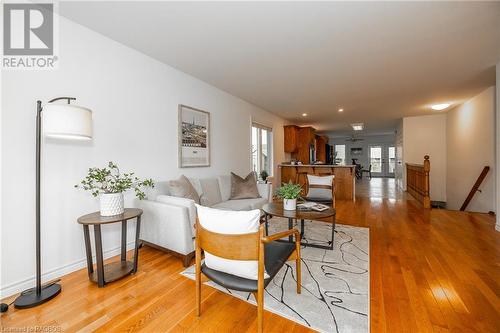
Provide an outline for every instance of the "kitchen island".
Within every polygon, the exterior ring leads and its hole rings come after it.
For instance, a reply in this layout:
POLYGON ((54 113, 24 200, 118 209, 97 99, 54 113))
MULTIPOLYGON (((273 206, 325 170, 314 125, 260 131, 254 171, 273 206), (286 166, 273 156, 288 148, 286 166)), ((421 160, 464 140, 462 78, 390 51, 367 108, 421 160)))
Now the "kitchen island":
POLYGON ((335 195, 335 200, 355 200, 355 165, 322 165, 320 164, 316 165, 304 164, 300 165, 282 164, 279 166, 281 173, 281 183, 287 183, 290 181, 300 184, 305 188, 307 174, 317 175, 319 176, 334 175, 335 195))

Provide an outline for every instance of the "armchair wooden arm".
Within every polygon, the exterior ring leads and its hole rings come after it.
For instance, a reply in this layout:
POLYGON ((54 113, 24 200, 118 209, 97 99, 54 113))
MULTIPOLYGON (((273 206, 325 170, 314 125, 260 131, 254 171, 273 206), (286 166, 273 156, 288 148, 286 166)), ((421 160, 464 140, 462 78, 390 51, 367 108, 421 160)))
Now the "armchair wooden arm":
POLYGON ((289 229, 291 230, 288 230, 277 233, 264 237, 260 240, 264 243, 269 243, 276 240, 289 236, 293 234, 295 237, 295 242, 299 242, 300 244, 300 234, 298 230, 294 229, 289 229))

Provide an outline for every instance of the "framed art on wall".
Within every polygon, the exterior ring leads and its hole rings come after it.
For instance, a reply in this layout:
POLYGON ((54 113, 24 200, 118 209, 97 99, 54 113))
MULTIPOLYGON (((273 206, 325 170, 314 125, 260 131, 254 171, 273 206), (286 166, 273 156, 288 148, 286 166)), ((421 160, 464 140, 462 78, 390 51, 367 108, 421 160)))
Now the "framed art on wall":
POLYGON ((183 168, 188 167, 205 167, 210 166, 210 113, 205 111, 194 108, 184 105, 179 105, 179 131, 179 167, 183 168))

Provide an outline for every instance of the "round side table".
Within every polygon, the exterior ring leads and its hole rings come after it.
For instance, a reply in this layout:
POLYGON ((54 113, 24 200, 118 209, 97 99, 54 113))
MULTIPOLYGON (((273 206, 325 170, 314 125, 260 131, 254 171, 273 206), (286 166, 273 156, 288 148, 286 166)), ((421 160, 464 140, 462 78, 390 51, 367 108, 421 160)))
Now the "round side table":
POLYGON ((126 208, 123 214, 112 216, 101 216, 99 211, 79 217, 77 221, 83 226, 87 263, 88 274, 90 280, 97 283, 99 287, 104 287, 105 284, 119 279, 127 275, 137 272, 138 261, 139 239, 142 210, 135 208, 126 208), (121 261, 115 262, 104 265, 102 244, 101 225, 106 224, 122 222, 121 245, 121 261), (127 221, 136 218, 136 230, 134 256, 133 261, 127 261, 126 256, 127 221), (93 266, 89 227, 92 225, 94 230, 96 253, 96 273, 93 266))

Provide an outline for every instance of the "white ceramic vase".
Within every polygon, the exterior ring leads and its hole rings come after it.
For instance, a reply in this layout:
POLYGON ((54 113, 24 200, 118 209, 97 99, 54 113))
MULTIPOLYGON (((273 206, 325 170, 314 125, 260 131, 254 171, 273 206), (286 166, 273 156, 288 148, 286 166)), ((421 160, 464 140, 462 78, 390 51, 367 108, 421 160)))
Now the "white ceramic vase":
POLYGON ((100 195, 100 216, 112 216, 122 214, 124 211, 124 200, 123 193, 104 193, 100 195))
POLYGON ((297 199, 283 199, 283 209, 286 210, 296 210, 297 199))

